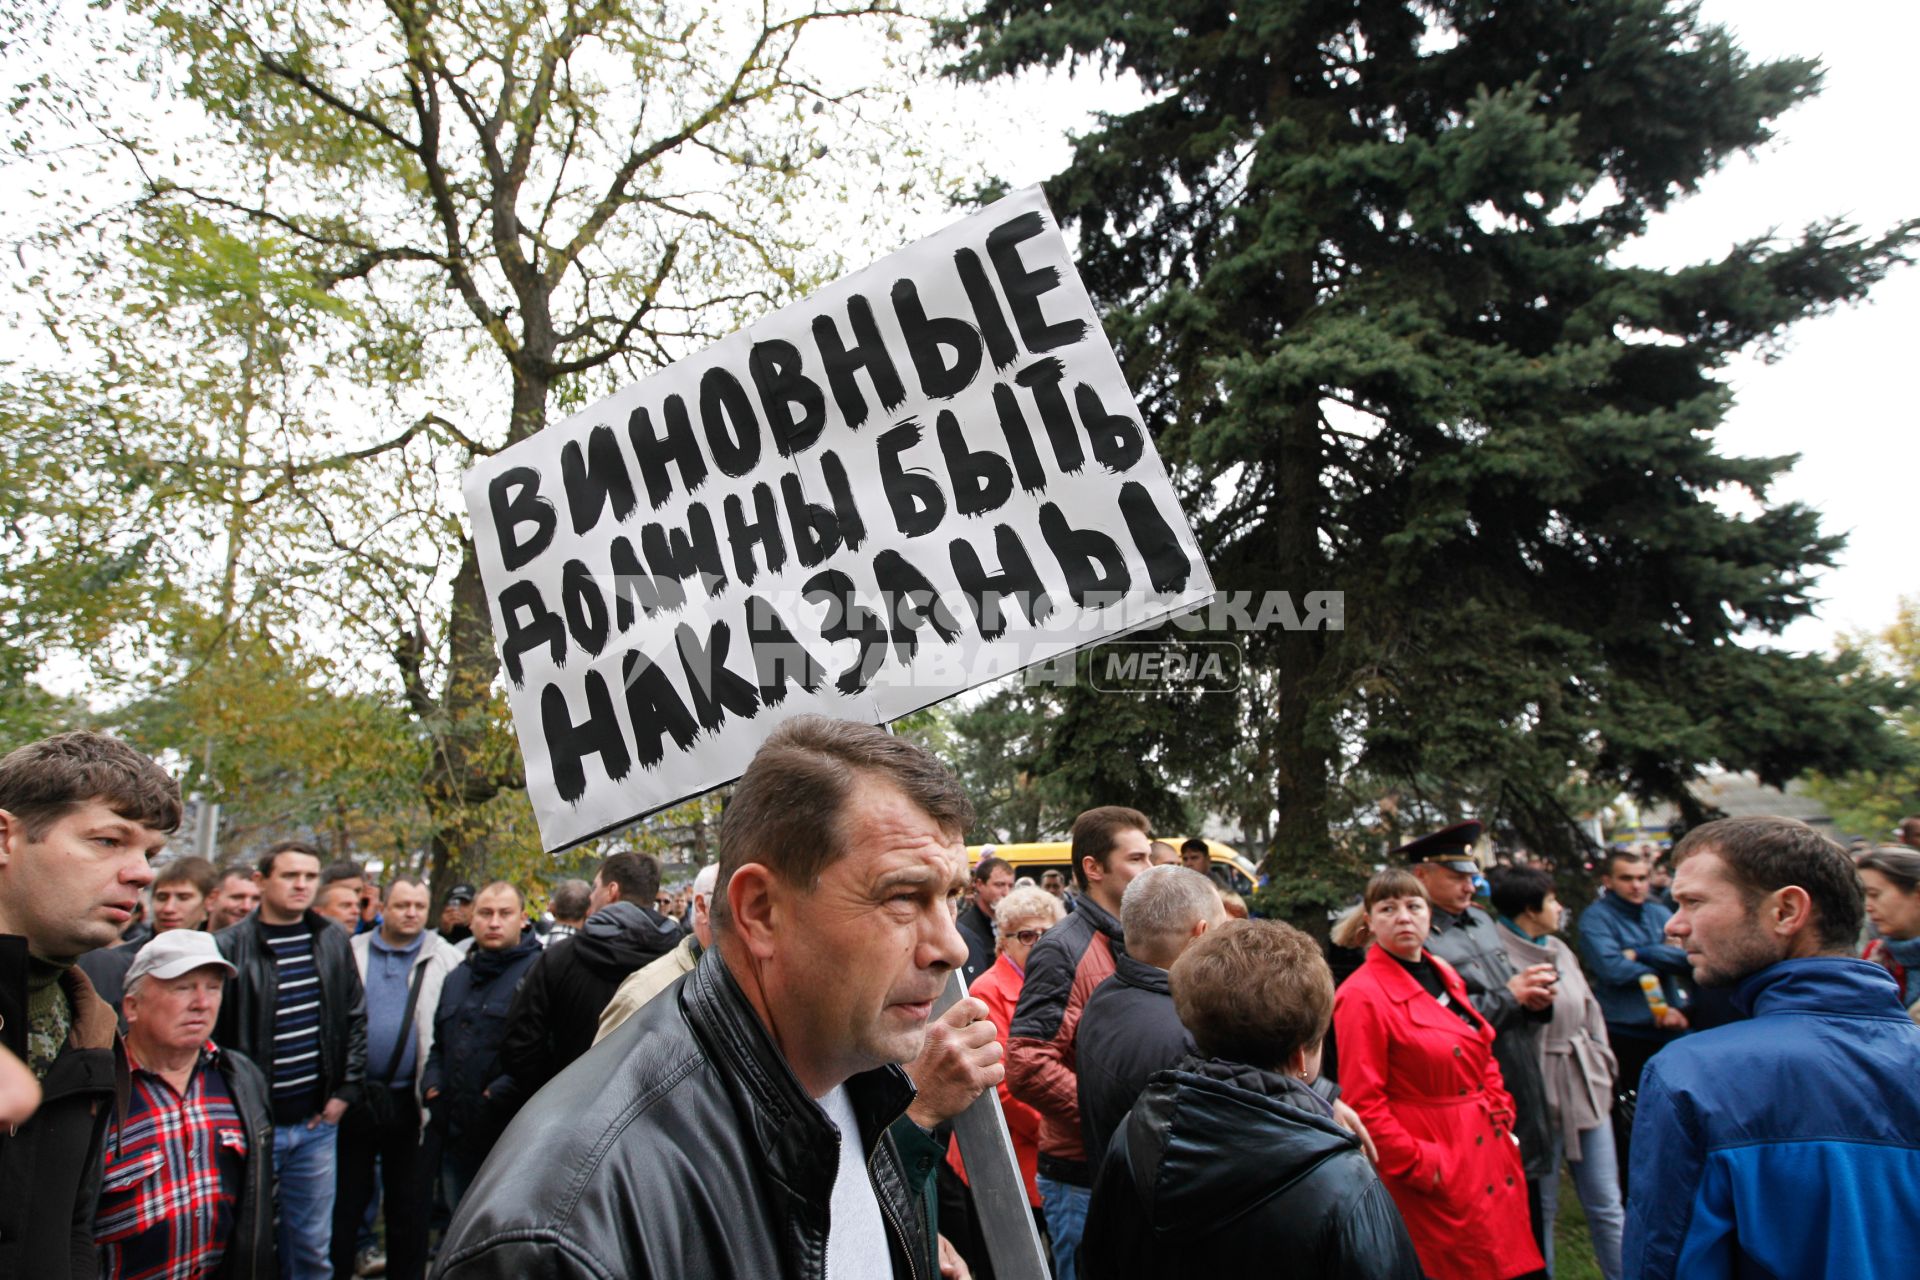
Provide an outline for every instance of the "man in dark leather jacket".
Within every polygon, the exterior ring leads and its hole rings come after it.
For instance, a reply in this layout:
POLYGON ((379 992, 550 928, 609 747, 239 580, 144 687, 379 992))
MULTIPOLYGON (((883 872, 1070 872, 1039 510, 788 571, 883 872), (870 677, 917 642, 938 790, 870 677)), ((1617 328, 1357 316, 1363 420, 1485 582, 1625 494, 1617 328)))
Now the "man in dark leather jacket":
POLYGON ((259 861, 260 906, 250 915, 214 936, 221 952, 238 970, 223 999, 213 1038, 218 1045, 240 1051, 258 1066, 269 1082, 275 1133, 274 1165, 279 1222, 277 1250, 283 1275, 290 1280, 317 1280, 331 1275, 330 1247, 337 1127, 348 1106, 359 1101, 365 1073, 366 1027, 364 991, 346 932, 309 909, 322 861, 314 846, 290 840, 272 847, 259 861))
POLYGON ((919 747, 871 726, 800 716, 772 732, 737 785, 722 822, 713 947, 688 974, 552 1080, 517 1116, 492 1159, 469 1190, 441 1248, 436 1275, 445 1280, 647 1280, 651 1277, 822 1280, 830 1252, 887 1263, 895 1278, 932 1280, 927 1212, 890 1130, 915 1093, 899 1065, 920 1053, 934 1000, 967 954, 948 905, 965 871, 962 838, 972 812, 953 775, 919 747))

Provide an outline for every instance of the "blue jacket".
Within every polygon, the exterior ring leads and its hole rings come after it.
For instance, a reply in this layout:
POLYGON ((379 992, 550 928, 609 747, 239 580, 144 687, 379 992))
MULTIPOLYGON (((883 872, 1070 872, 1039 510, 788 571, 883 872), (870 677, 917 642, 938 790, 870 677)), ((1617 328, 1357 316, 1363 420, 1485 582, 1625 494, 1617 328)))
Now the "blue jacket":
POLYGON ((1684 1008, 1688 999, 1678 980, 1691 974, 1684 951, 1665 942, 1665 927, 1673 912, 1656 903, 1632 904, 1610 894, 1594 902, 1580 916, 1578 946, 1592 988, 1609 1028, 1640 1028, 1651 1033, 1655 1023, 1639 981, 1642 974, 1657 974, 1670 1007, 1684 1008), (1628 960, 1621 954, 1628 949, 1635 950, 1636 960, 1628 960))
POLYGON ((446 975, 436 1010, 434 1040, 421 1082, 423 1094, 438 1089, 441 1095, 430 1104, 433 1121, 447 1134, 447 1142, 464 1151, 483 1157, 525 1098, 503 1063, 503 1049, 509 1022, 508 1015, 516 990, 543 950, 531 930, 525 930, 517 943, 494 953, 472 946, 464 962, 446 975))
POLYGON ((1748 977, 1735 991, 1734 1005, 1752 1019, 1681 1038, 1651 1058, 1641 1084, 1631 1143, 1630 1195, 1624 1245, 1624 1275, 1630 1280, 1745 1278, 1887 1277, 1915 1275, 1916 1250, 1907 1225, 1920 1219, 1920 1090, 1914 1087, 1920 1031, 1898 1004, 1891 975, 1868 961, 1823 957, 1780 962, 1748 977))

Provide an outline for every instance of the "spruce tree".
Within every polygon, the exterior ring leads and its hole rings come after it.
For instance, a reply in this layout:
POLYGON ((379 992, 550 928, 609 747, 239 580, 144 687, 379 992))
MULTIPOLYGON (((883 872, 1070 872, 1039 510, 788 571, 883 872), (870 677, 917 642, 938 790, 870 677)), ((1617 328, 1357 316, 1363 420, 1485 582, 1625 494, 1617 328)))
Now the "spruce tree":
POLYGON ((1245 638, 1270 702, 1258 746, 1278 814, 1268 868, 1304 918, 1324 897, 1339 782, 1352 772, 1377 782, 1442 777, 1535 847, 1566 850, 1573 835, 1562 801, 1570 784, 1685 799, 1685 784, 1712 762, 1780 782, 1809 767, 1846 768, 1885 750, 1879 719, 1858 687, 1843 694, 1832 662, 1755 644, 1810 610, 1809 587, 1840 545, 1803 506, 1768 501, 1768 486, 1793 460, 1723 455, 1713 435, 1730 405, 1726 362, 1819 311, 1857 299, 1911 253, 1920 223, 1869 235, 1835 220, 1670 271, 1623 265, 1622 249, 1729 158, 1765 144, 1781 114, 1819 89, 1813 61, 1754 62, 1694 8, 1651 0, 1275 0, 1130 0, 1126 4, 991 0, 951 29, 960 76, 997 77, 1042 67, 1134 75, 1148 98, 1137 110, 1099 118, 1048 188, 1161 451, 1180 479, 1215 577, 1224 589, 1345 592, 1345 631, 1270 631, 1245 638), (1750 496, 1747 514, 1717 498, 1750 496))

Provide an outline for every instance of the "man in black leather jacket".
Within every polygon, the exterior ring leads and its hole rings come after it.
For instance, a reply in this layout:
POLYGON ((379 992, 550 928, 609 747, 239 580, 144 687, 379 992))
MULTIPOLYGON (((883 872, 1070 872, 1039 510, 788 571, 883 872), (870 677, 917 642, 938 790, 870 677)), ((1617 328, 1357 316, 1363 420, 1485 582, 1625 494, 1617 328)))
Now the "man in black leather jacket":
POLYGON ((315 1280, 332 1275, 330 1253, 337 1127, 348 1106, 359 1101, 365 1073, 366 1027, 364 990, 346 932, 309 909, 320 876, 321 856, 311 844, 291 840, 272 847, 259 861, 260 907, 214 937, 222 953, 238 970, 223 999, 213 1040, 252 1059, 269 1081, 275 1134, 274 1166, 279 1223, 277 1250, 283 1275, 290 1280, 315 1280))
POLYGON ((963 835, 972 811, 952 774, 919 747, 871 726, 801 716, 774 730, 739 781, 722 821, 713 946, 694 969, 552 1080, 510 1125, 498 1149, 465 1197, 440 1251, 436 1275, 446 1280, 646 1280, 655 1277, 821 1280, 832 1252, 884 1264, 897 1279, 933 1280, 927 1212, 890 1130, 915 1094, 900 1066, 921 1051, 934 1000, 967 954, 948 907, 964 873, 963 835))

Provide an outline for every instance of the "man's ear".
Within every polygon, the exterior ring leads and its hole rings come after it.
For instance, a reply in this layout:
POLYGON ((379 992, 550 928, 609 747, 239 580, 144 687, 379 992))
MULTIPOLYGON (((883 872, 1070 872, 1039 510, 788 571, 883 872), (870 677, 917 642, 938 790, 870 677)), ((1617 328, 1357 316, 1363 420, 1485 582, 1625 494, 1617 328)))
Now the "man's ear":
POLYGON ((621 886, 617 882, 609 881, 603 882, 603 887, 607 895, 607 901, 609 905, 622 900, 621 886))
POLYGON ((1767 925, 1772 932, 1784 938, 1791 938, 1814 926, 1811 896, 1799 885, 1787 885, 1771 894, 1764 908, 1767 925))
POLYGON ((766 864, 746 863, 734 872, 726 888, 730 921, 729 931, 739 938, 753 956, 763 960, 771 958, 775 950, 775 933, 782 903, 782 892, 786 888, 766 864))
POLYGON ((21 844, 25 843, 25 828, 20 819, 7 810, 0 809, 0 865, 4 865, 11 860, 21 844))

